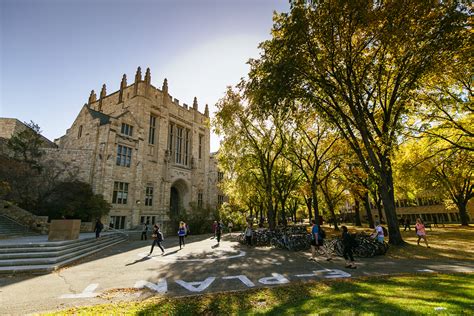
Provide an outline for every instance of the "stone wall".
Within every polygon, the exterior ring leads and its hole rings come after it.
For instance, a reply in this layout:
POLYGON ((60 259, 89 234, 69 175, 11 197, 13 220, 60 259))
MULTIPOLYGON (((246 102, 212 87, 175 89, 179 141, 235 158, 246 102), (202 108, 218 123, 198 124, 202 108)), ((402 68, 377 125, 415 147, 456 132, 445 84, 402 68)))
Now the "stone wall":
POLYGON ((21 208, 14 205, 8 201, 0 200, 0 214, 4 215, 23 225, 36 232, 43 234, 48 234, 49 229, 48 216, 37 216, 21 208))

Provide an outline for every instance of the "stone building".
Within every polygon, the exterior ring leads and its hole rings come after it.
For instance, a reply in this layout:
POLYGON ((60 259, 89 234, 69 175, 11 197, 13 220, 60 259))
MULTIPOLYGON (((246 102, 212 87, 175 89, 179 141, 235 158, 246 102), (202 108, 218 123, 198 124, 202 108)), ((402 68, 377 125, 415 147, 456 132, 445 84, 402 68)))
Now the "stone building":
MULTIPOLYGON (((13 135, 18 134, 30 128, 29 126, 15 118, 0 118, 0 151, 5 154, 7 151, 6 143, 13 135)), ((39 134, 40 139, 42 143, 42 147, 47 148, 53 148, 57 147, 55 144, 45 137, 39 134)))
POLYGON ((95 193, 102 194, 113 206, 109 216, 109 223, 118 229, 131 229, 143 222, 158 223, 166 226, 170 221, 179 219, 184 210, 191 212, 194 206, 213 209, 217 207, 218 201, 215 195, 216 190, 209 187, 215 182, 210 180, 217 171, 216 166, 210 167, 210 141, 209 112, 207 104, 203 112, 199 111, 196 97, 191 107, 183 104, 169 94, 167 80, 165 78, 160 90, 151 84, 151 74, 148 68, 143 78, 139 66, 132 84, 128 84, 126 75, 123 75, 119 90, 108 94, 104 84, 98 97, 93 89, 87 103, 83 106, 74 122, 65 135, 56 140, 58 159, 79 162, 81 180, 90 183, 95 193))

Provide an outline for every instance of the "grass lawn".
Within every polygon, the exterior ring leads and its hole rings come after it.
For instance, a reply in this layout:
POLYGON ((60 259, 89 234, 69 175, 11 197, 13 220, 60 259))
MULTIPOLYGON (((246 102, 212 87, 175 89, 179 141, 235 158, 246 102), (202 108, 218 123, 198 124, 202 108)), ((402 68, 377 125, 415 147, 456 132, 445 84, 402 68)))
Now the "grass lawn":
MULTIPOLYGON (((402 227, 401 230, 402 236, 406 244, 402 246, 391 246, 386 256, 393 259, 404 259, 408 258, 438 260, 445 259, 465 260, 474 261, 474 226, 464 227, 458 225, 447 225, 444 227, 426 229, 428 242, 431 248, 427 249, 422 240, 419 247, 417 244, 417 237, 413 228, 409 231, 404 232, 402 227)), ((353 232, 360 231, 371 232, 372 230, 367 227, 362 228, 347 225, 349 231, 353 232)), ((335 232, 332 228, 326 227, 326 233, 330 236, 338 236, 342 233, 335 232)))
POLYGON ((72 314, 79 315, 101 314, 114 315, 146 315, 150 314, 163 315, 278 315, 302 315, 315 314, 332 315, 336 314, 351 315, 418 315, 422 314, 451 315, 474 315, 474 274, 425 274, 421 275, 370 278, 353 280, 349 279, 317 282, 295 283, 283 286, 250 290, 239 292, 209 294, 189 297, 173 298, 156 297, 139 302, 110 304, 70 309, 52 315, 72 314))

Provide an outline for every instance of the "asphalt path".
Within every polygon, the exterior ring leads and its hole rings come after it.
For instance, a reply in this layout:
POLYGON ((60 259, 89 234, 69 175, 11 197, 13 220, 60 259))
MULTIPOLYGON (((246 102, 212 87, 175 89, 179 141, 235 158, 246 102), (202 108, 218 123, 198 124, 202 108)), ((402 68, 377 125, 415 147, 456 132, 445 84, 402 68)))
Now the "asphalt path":
POLYGON ((166 252, 164 256, 156 246, 151 256, 147 256, 150 249, 150 241, 130 241, 109 248, 97 254, 83 259, 71 266, 46 275, 24 275, 0 277, 0 315, 21 315, 61 309, 76 306, 91 305, 122 301, 137 301, 156 295, 178 296, 276 286, 291 282, 323 279, 354 278, 368 276, 422 273, 431 273, 474 272, 474 263, 470 261, 447 260, 443 261, 415 260, 390 260, 383 256, 363 259, 356 258, 357 269, 345 269, 345 261, 338 257, 329 262, 320 257, 317 262, 309 261, 310 252, 292 252, 267 248, 250 248, 240 245, 226 235, 219 245, 207 236, 188 236, 186 246, 180 250, 176 238, 169 238, 164 243, 166 252))

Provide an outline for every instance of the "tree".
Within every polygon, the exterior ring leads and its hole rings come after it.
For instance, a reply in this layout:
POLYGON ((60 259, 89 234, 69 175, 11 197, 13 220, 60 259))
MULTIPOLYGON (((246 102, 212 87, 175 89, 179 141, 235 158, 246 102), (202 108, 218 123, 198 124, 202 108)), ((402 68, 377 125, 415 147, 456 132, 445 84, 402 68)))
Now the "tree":
MULTIPOLYGON (((470 151, 453 148, 444 142, 431 143, 428 138, 421 140, 407 142, 402 148, 400 154, 402 162, 401 163, 405 175, 411 176, 414 180, 419 191, 423 190, 440 194, 440 193, 452 201, 458 208, 462 225, 467 226, 469 222, 467 210, 467 205, 470 199, 474 197, 474 185, 473 181, 474 159, 474 153, 470 151), (450 149, 445 149, 447 145, 450 149)), ((421 192, 415 192, 416 196, 421 192)))
POLYGON ((245 91, 253 103, 265 112, 281 111, 283 105, 287 108, 303 105, 314 108, 337 128, 359 159, 362 167, 376 182, 382 198, 390 235, 390 244, 403 244, 395 208, 392 168, 392 157, 402 125, 410 111, 412 97, 424 77, 436 70, 437 63, 448 60, 462 43, 462 31, 467 23, 468 9, 455 1, 372 1, 352 0, 304 1, 292 1, 291 12, 275 15, 271 39, 261 44, 262 53, 259 59, 250 61, 251 69, 245 91))
POLYGON ((474 95, 473 80, 474 76, 473 71, 474 58, 472 52, 472 37, 466 29, 464 40, 465 44, 461 50, 450 63, 441 65, 443 71, 433 74, 425 80, 426 83, 417 95, 416 102, 417 116, 410 126, 413 131, 415 136, 434 138, 446 142, 446 148, 456 148, 462 150, 474 151, 474 108, 473 101, 474 95))
POLYGON ((62 217, 80 219, 83 221, 90 221, 108 214, 111 208, 111 205, 103 199, 102 195, 94 194, 90 185, 83 182, 76 181, 72 182, 61 182, 56 185, 53 191, 42 203, 39 207, 39 214, 48 216, 52 219, 57 219, 62 217))
POLYGON ((245 171, 253 176, 261 189, 258 192, 262 193, 263 202, 265 206, 268 218, 269 227, 273 230, 276 224, 276 213, 277 205, 273 197, 274 189, 274 178, 273 173, 275 169, 275 165, 283 150, 284 145, 279 138, 282 119, 275 115, 271 115, 267 117, 260 116, 251 110, 249 106, 245 107, 244 104, 246 97, 240 93, 228 88, 226 94, 217 104, 218 112, 216 113, 215 130, 219 135, 223 135, 224 139, 221 143, 221 151, 218 157, 225 157, 226 162, 221 162, 221 168, 229 174, 236 170, 245 171), (234 170, 229 170, 228 166, 234 166, 234 170))
POLYGON ((43 151, 41 150, 41 146, 43 142, 40 135, 41 131, 39 125, 30 120, 30 123, 24 123, 28 127, 22 131, 18 133, 13 135, 7 142, 7 146, 11 152, 13 158, 28 164, 33 168, 40 170, 39 159, 43 156, 43 151))
POLYGON ((299 169, 301 173, 307 181, 310 195, 308 202, 310 202, 309 213, 309 218, 311 221, 312 215, 311 208, 314 212, 314 218, 318 219, 320 214, 319 209, 318 187, 335 169, 328 170, 321 168, 337 155, 336 151, 332 150, 339 139, 335 131, 318 116, 314 111, 301 109, 301 110, 292 112, 285 129, 286 135, 282 135, 287 148, 283 153, 284 157, 299 169))

